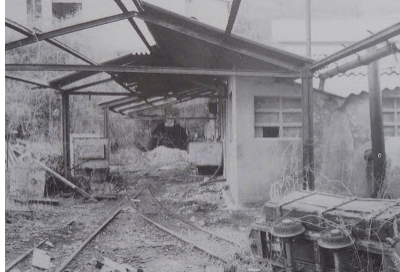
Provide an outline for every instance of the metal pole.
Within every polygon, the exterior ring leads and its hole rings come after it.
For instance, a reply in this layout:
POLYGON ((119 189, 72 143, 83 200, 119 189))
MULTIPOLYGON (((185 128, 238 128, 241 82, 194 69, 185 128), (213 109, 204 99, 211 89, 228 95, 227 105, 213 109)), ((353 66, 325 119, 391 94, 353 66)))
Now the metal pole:
POLYGON ((307 57, 311 58, 311 4, 311 0, 305 0, 306 10, 306 53, 307 57))
POLYGON ((63 95, 62 93, 62 125, 63 147, 64 169, 64 177, 68 179, 69 179, 70 175, 70 157, 71 159, 70 152, 70 126, 69 105, 69 95, 64 93, 63 95))
POLYGON ((382 105, 382 101, 379 77, 379 67, 377 61, 368 65, 368 73, 369 95, 370 122, 371 132, 372 151, 373 171, 373 177, 374 183, 372 197, 375 198, 378 196, 378 193, 382 186, 385 178, 386 170, 385 142, 384 135, 383 126, 382 105))
POLYGON ((314 136, 313 127, 313 88, 312 77, 302 77, 302 127, 303 125, 302 133, 303 147, 302 145, 303 153, 303 176, 304 180, 303 185, 303 189, 314 190, 314 145, 313 140, 314 136))

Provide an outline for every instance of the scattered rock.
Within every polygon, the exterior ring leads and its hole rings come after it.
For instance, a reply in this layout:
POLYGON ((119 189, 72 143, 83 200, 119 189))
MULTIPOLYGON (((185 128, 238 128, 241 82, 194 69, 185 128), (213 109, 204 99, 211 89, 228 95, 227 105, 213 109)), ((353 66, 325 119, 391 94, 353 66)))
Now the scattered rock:
POLYGON ((196 223, 196 219, 195 216, 193 216, 190 218, 190 222, 194 223, 195 221, 196 223))
POLYGON ((32 263, 30 264, 34 267, 42 269, 48 270, 52 267, 51 258, 51 257, 48 252, 45 251, 40 249, 35 248, 33 252, 32 263))
POLYGON ((200 220, 197 222, 200 226, 204 227, 206 224, 204 220, 200 220))
POLYGON ((47 247, 54 248, 54 246, 51 242, 47 241, 46 240, 45 244, 47 247))

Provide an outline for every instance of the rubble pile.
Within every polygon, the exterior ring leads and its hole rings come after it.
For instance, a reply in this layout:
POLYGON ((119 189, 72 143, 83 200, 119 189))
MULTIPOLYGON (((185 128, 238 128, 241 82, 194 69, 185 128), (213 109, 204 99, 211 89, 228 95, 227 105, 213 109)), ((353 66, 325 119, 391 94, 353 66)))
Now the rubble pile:
POLYGON ((150 151, 145 153, 144 156, 148 163, 150 167, 160 167, 173 165, 176 166, 183 165, 187 165, 188 163, 188 155, 187 151, 183 150, 170 148, 164 146, 160 146, 150 151))

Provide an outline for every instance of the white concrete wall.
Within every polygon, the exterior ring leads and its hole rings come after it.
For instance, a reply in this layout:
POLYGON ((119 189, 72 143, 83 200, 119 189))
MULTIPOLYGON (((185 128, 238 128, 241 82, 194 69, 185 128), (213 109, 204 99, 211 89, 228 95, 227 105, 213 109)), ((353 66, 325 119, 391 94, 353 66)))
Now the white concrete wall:
POLYGON ((228 81, 228 96, 226 110, 226 115, 227 119, 226 126, 225 149, 224 165, 225 175, 229 184, 231 193, 236 202, 238 198, 238 189, 237 166, 237 155, 236 132, 236 106, 237 102, 236 99, 237 95, 236 90, 236 77, 230 77, 228 81))
POLYGON ((227 127, 227 177, 231 190, 232 195, 238 204, 261 202, 269 199, 271 191, 271 184, 275 183, 279 186, 280 180, 287 178, 288 170, 299 171, 301 164, 301 138, 255 138, 254 119, 254 96, 264 96, 301 97, 300 87, 294 84, 282 83, 276 83, 271 79, 247 78, 236 78, 236 80, 231 80, 229 85, 234 84, 234 88, 230 87, 232 90, 232 131, 227 127))

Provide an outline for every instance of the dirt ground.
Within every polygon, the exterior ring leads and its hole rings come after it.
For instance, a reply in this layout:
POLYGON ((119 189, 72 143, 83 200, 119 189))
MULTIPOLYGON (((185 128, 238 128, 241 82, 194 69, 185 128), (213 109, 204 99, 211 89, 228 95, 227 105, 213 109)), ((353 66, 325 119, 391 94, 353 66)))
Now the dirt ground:
MULTIPOLYGON (((125 192, 128 196, 121 196, 116 200, 104 200, 97 203, 93 203, 76 198, 57 198, 60 202, 60 206, 28 205, 20 206, 6 211, 5 235, 6 239, 6 263, 10 262, 42 240, 50 241, 55 247, 44 246, 40 247, 51 254, 53 267, 52 271, 60 265, 65 258, 69 255, 107 218, 118 208, 127 203, 131 197, 147 186, 151 186, 154 196, 167 208, 195 224, 235 241, 243 246, 239 250, 235 250, 237 255, 246 256, 247 245, 246 241, 247 229, 250 224, 259 213, 259 208, 234 211, 228 209, 223 197, 222 191, 226 189, 224 181, 204 186, 199 185, 204 177, 200 177, 186 164, 178 167, 162 167, 138 171, 125 168, 113 168, 125 179, 128 186, 125 192)), ((227 265, 158 229, 144 220, 132 208, 123 210, 78 256, 67 268, 70 271, 100 271, 94 266, 95 260, 105 257, 122 264, 128 264, 136 268, 141 268, 145 271, 205 271, 205 266, 217 266, 227 268, 232 264, 227 265)), ((18 265, 13 271, 31 271, 31 257, 18 265)), ((250 261, 248 267, 257 266, 250 261)), ((161 218, 155 218, 157 222, 161 218)))

